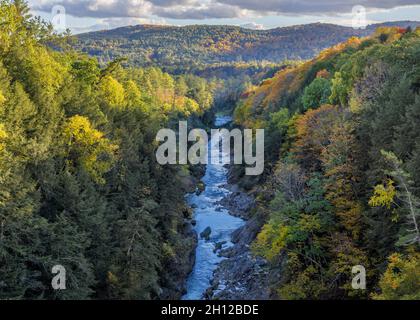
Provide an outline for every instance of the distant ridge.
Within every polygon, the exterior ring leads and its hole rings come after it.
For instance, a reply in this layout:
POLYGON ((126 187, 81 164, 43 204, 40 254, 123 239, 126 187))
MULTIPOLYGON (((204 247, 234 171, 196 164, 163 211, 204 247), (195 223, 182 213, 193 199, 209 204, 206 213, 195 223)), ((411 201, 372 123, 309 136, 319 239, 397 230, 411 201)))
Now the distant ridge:
POLYGON ((265 30, 253 30, 237 26, 217 25, 193 25, 187 26, 141 25, 122 27, 110 30, 92 32, 78 35, 77 48, 97 57, 103 63, 122 56, 127 57, 129 65, 140 66, 154 65, 164 67, 178 67, 214 64, 241 61, 247 62, 256 61, 280 62, 286 59, 308 59, 313 57, 322 50, 343 41, 353 36, 363 37, 371 34, 379 27, 389 27, 398 26, 404 28, 410 27, 414 29, 420 25, 419 21, 396 21, 369 25, 365 30, 356 30, 350 27, 324 23, 316 23, 276 28, 265 30))

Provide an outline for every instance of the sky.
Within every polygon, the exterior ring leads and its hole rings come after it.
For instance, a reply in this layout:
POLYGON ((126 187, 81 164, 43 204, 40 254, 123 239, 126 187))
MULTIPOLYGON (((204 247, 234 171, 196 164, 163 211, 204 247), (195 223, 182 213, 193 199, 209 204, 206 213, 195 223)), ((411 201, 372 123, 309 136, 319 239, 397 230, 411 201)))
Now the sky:
POLYGON ((420 0, 325 0, 321 1, 313 0, 29 0, 29 5, 34 15, 40 16, 44 19, 53 22, 57 29, 69 28, 75 34, 84 32, 108 29, 124 26, 142 24, 186 25, 197 24, 210 24, 235 25, 253 29, 264 29, 317 22, 331 23, 350 26, 354 23, 354 18, 366 16, 364 20, 368 24, 388 21, 407 20, 420 21, 420 0))

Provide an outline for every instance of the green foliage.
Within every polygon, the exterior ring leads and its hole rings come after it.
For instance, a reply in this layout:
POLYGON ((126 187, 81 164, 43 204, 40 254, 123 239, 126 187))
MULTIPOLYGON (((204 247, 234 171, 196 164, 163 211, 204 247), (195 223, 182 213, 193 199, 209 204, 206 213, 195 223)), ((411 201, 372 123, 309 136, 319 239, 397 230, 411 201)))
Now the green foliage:
POLYGON ((374 207, 383 206, 389 209, 390 209, 392 204, 393 204, 396 193, 394 185, 394 181, 390 180, 389 179, 386 186, 382 185, 377 185, 374 190, 374 194, 370 199, 368 204, 374 207))
POLYGON ((100 94, 105 103, 112 107, 116 107, 124 105, 125 94, 124 87, 115 79, 112 76, 108 75, 101 79, 99 89, 100 94))
POLYGON ((179 184, 177 169, 158 166, 155 160, 155 133, 162 127, 168 127, 189 115, 198 119, 212 104, 212 91, 209 83, 197 77, 188 81, 184 78, 175 78, 157 68, 137 69, 123 69, 119 60, 102 68, 97 60, 65 48, 55 51, 43 44, 59 40, 43 22, 30 16, 26 4, 21 1, 0 1, 0 185, 0 299, 89 299, 93 298, 132 299, 154 299, 162 296, 176 298, 181 294, 177 288, 179 275, 176 271, 187 264, 193 241, 185 236, 183 188, 179 184), (67 290, 57 291, 51 288, 52 266, 60 264, 66 268, 67 290), (171 255, 166 254, 171 247, 171 255))
POLYGON ((80 116, 72 116, 68 121, 63 130, 64 139, 69 149, 68 159, 76 163, 76 166, 79 161, 81 166, 87 173, 91 175, 92 179, 99 183, 106 183, 102 176, 111 169, 113 164, 113 159, 117 146, 112 144, 109 140, 103 137, 103 133, 93 128, 87 118, 80 116))
POLYGON ((378 300, 416 300, 420 299, 420 255, 415 252, 411 252, 406 257, 398 253, 392 254, 389 258, 389 262, 386 270, 382 276, 379 282, 381 293, 377 294, 373 294, 373 299, 378 300))
POLYGON ((396 197, 403 203, 399 208, 406 216, 404 220, 406 224, 410 226, 410 229, 404 228, 400 235, 400 240, 397 244, 407 245, 416 244, 420 244, 420 235, 419 222, 418 222, 420 215, 420 203, 418 199, 412 191, 413 183, 409 173, 404 170, 403 164, 394 153, 382 151, 381 152, 386 161, 389 168, 392 168, 385 171, 385 173, 397 181, 397 189, 394 188, 392 184, 388 186, 388 190, 384 192, 381 187, 376 187, 374 196, 370 199, 370 204, 376 206, 381 205, 390 208, 393 198, 396 197))
POLYGON ((89 53, 100 56, 99 61, 63 47, 57 52, 48 47, 67 42, 69 38, 53 35, 51 26, 31 17, 25 2, 5 0, 0 3, 0 281, 0 299, 87 299, 91 298, 138 299, 179 298, 179 272, 184 270, 195 241, 186 234, 183 211, 185 206, 180 170, 185 174, 185 168, 158 166, 155 161, 155 134, 162 127, 172 127, 181 119, 190 118, 195 124, 206 118, 212 105, 232 104, 240 100, 235 112, 236 124, 267 129, 267 164, 262 186, 247 182, 261 198, 256 210, 263 226, 251 247, 253 252, 268 259, 272 273, 280 270, 279 281, 272 284, 272 292, 285 299, 364 298, 387 299, 419 299, 418 273, 420 162, 419 100, 420 80, 420 33, 398 28, 381 29, 369 39, 353 38, 322 52, 313 60, 301 63, 289 62, 283 66, 252 62, 255 58, 278 62, 290 56, 308 58, 318 51, 356 34, 366 35, 374 30, 356 31, 350 28, 320 25, 264 31, 254 31, 222 26, 186 27, 139 26, 80 36, 78 42, 89 53), (370 286, 365 292, 351 290, 351 267, 360 264, 367 268, 370 286), (51 267, 57 264, 66 266, 69 290, 57 291, 51 289, 51 267), (209 81, 194 75, 171 76, 153 65, 165 65, 168 70, 208 75, 223 75, 224 81, 209 81), (141 64, 144 68, 122 68, 141 64), (117 58, 127 54, 128 60, 117 58))
POLYGON ((264 225, 261 231, 258 235, 256 240, 253 245, 252 249, 254 253, 262 256, 268 260, 272 261, 277 258, 280 253, 286 246, 286 238, 288 235, 288 230, 287 226, 283 226, 276 224, 271 223, 264 225))
POLYGON ((236 121, 243 125, 261 125, 267 129, 269 146, 274 145, 282 151, 269 158, 261 196, 270 202, 259 201, 257 211, 264 213, 265 223, 252 246, 254 254, 261 255, 270 262, 272 272, 280 279, 272 285, 272 292, 284 299, 366 298, 383 299, 418 299, 419 197, 419 145, 420 133, 418 129, 420 39, 418 35, 400 28, 387 28, 364 40, 353 39, 323 52, 316 58, 303 64, 280 71, 272 78, 253 88, 249 95, 239 102, 235 114, 236 121), (351 266, 364 265, 371 285, 366 291, 353 290, 351 286, 351 266), (327 100, 334 105, 323 105, 327 100))
POLYGON ((310 85, 305 88, 302 98, 302 103, 305 110, 311 108, 315 109, 324 104, 328 103, 331 92, 331 88, 330 81, 326 79, 322 78, 316 78, 310 85))
POLYGON ((282 108, 277 112, 270 114, 270 119, 267 125, 267 136, 268 140, 266 142, 267 147, 266 150, 266 154, 268 155, 268 159, 271 160, 277 159, 281 151, 281 147, 285 144, 287 136, 287 132, 290 126, 290 111, 286 108, 282 108))
MULTIPOLYGON (((99 58, 101 62, 107 63, 118 57, 126 57, 129 66, 157 66, 164 67, 174 73, 184 73, 202 69, 209 65, 216 66, 222 63, 238 63, 258 61, 279 62, 289 59, 307 59, 312 58, 314 54, 354 36, 365 37, 375 32, 376 26, 370 26, 365 30, 356 30, 350 27, 345 27, 328 24, 321 24, 317 23, 295 27, 278 28, 270 30, 253 30, 232 26, 206 25, 196 25, 180 27, 172 26, 140 25, 121 28, 113 30, 87 33, 78 36, 75 47, 99 58)), ((402 22, 398 24, 410 25, 410 23, 402 22)))
POLYGON ((346 105, 347 103, 348 88, 345 83, 344 81, 345 81, 342 77, 342 73, 338 71, 338 72, 335 73, 334 77, 331 82, 331 94, 330 98, 329 98, 332 103, 337 104, 346 105))

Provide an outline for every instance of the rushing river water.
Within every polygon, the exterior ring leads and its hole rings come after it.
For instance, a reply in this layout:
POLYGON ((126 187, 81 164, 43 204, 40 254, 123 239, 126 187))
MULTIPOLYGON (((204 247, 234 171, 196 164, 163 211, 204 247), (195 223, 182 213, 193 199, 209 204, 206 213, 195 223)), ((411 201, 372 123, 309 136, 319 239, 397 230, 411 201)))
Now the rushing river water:
MULTIPOLYGON (((216 244, 225 241, 222 248, 224 249, 232 245, 231 240, 231 236, 232 232, 242 226, 245 222, 241 219, 230 215, 228 210, 217 203, 230 192, 224 187, 227 183, 227 169, 221 164, 215 164, 209 163, 206 168, 205 176, 202 179, 206 186, 205 190, 200 195, 192 194, 188 194, 187 199, 189 204, 195 207, 194 214, 194 218, 197 222, 195 229, 198 235, 209 226, 212 229, 209 241, 199 238, 196 250, 196 261, 193 270, 188 279, 187 284, 187 293, 183 296, 183 300, 202 299, 203 295, 210 284, 214 271, 223 258, 218 256, 214 251, 216 244)), ((231 117, 217 117, 215 124, 217 127, 222 126, 231 121, 231 117)), ((210 141, 210 147, 214 147, 217 141, 210 141)), ((224 153, 223 157, 230 157, 224 153)))

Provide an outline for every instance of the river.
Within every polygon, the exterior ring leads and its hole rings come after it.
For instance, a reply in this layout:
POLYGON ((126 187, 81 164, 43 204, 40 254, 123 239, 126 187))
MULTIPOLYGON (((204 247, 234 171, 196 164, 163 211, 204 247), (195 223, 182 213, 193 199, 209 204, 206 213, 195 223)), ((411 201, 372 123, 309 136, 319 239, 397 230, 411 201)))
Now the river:
MULTIPOLYGON (((233 245, 231 241, 231 233, 246 223, 242 219, 230 215, 229 211, 218 203, 223 198, 231 192, 226 187, 228 170, 221 164, 217 164, 209 163, 206 167, 206 171, 202 180, 205 184, 205 189, 200 195, 192 194, 187 195, 187 200, 190 206, 195 207, 193 217, 197 222, 194 228, 198 235, 207 227, 211 227, 211 233, 209 241, 199 238, 198 244, 196 250, 196 260, 192 271, 187 281, 187 293, 181 298, 185 300, 194 300, 203 299, 203 295, 209 286, 214 272, 218 265, 224 258, 218 256, 217 252, 214 252, 216 244, 225 241, 222 247, 224 249, 233 245)), ((231 122, 231 117, 223 116, 217 116, 215 122, 215 126, 219 127, 231 122)), ((210 148, 215 147, 217 141, 209 141, 210 148)), ((230 157, 227 153, 222 157, 230 157)))

